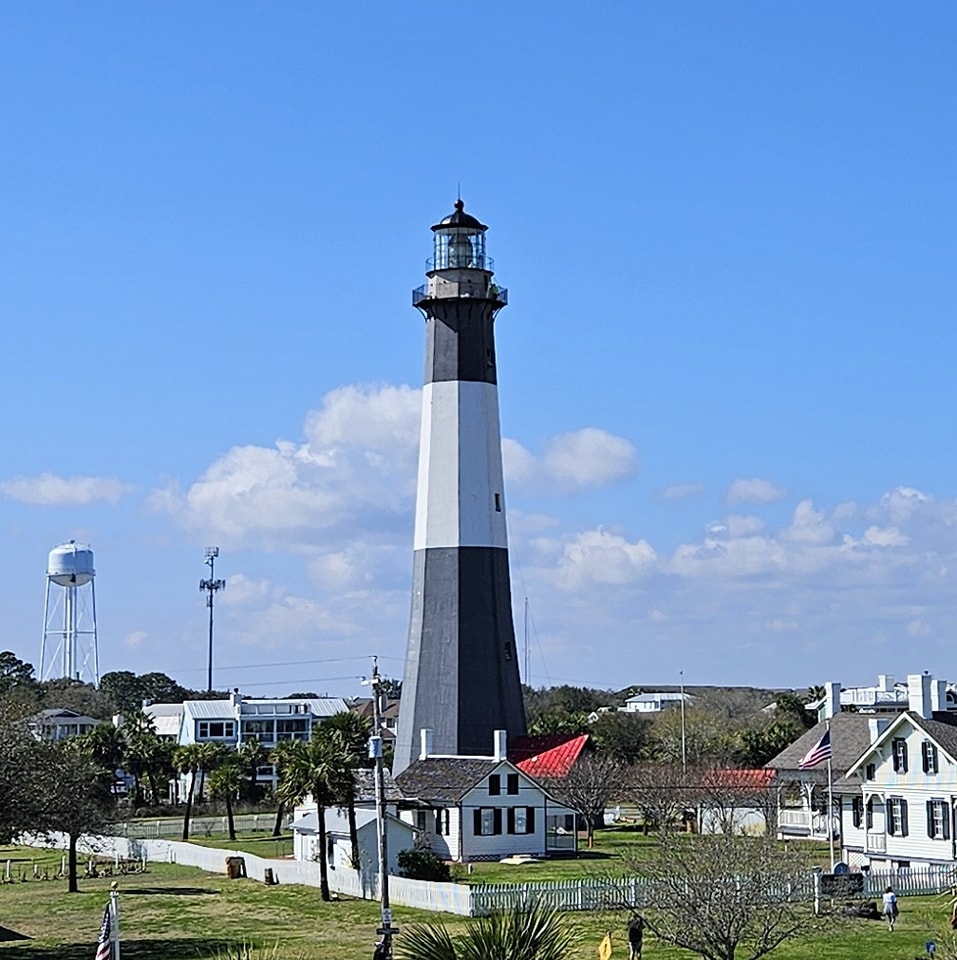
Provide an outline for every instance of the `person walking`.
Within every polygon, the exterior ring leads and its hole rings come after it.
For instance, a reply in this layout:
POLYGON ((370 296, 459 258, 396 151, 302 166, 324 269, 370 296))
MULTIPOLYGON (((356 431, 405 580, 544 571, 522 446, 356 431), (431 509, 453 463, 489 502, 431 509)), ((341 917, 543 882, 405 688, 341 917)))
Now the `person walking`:
POLYGON ((887 921, 889 930, 893 933, 898 914, 898 908, 897 897, 890 885, 888 885, 883 895, 883 912, 884 916, 887 921))

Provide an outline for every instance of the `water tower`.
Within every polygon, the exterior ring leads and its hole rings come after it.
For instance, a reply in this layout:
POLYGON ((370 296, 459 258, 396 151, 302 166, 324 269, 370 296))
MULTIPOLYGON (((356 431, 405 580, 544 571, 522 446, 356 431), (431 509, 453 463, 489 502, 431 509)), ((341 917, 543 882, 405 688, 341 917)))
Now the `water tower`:
POLYGON ((40 657, 40 681, 64 677, 99 684, 93 552, 89 545, 71 542, 54 548, 49 552, 44 609, 44 623, 40 657))

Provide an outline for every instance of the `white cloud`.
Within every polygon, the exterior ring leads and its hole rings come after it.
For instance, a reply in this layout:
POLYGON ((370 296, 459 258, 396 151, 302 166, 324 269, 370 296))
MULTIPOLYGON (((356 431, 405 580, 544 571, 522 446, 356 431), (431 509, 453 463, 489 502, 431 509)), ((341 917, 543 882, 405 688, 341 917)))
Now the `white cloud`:
POLYGON ((665 502, 682 500, 697 496, 704 492, 705 488, 704 483, 688 483, 671 485, 665 488, 657 494, 657 499, 665 502))
POLYGON ((654 550, 644 539, 632 544, 622 536, 599 529, 585 532, 578 535, 565 545, 556 570, 557 581, 566 590, 576 590, 587 584, 624 585, 635 581, 654 569, 658 557, 654 550))
POLYGON ((762 504, 774 502, 783 499, 787 496, 787 491, 764 479, 752 478, 750 479, 736 479, 730 485, 726 495, 726 502, 731 503, 755 503, 762 504))
POLYGON ((625 439, 596 428, 586 428, 559 435, 544 442, 543 455, 539 459, 515 441, 503 440, 503 458, 508 485, 516 489, 548 494, 572 493, 590 487, 602 486, 631 477, 637 470, 637 454, 632 444, 625 439))
POLYGON ((148 638, 148 634, 144 631, 133 631, 124 636, 123 640, 123 644, 130 649, 136 649, 142 646, 148 638))
POLYGON ((114 504, 126 494, 134 490, 133 486, 114 478, 81 476, 67 478, 48 473, 44 473, 36 477, 15 477, 0 483, 0 492, 11 498, 28 504, 49 506, 70 505, 83 505, 101 501, 114 504))
POLYGON ((326 542, 329 530, 348 523, 353 531, 378 531, 389 526, 388 517, 409 514, 414 496, 421 393, 408 387, 376 387, 346 387, 327 394, 320 409, 310 412, 305 421, 306 442, 279 441, 271 448, 248 445, 235 447, 217 460, 182 494, 174 484, 153 492, 150 501, 153 507, 172 513, 184 526, 232 545, 249 543, 270 549, 292 549, 326 542))
POLYGON ((824 512, 814 509, 813 503, 809 498, 799 502, 795 509, 791 525, 783 531, 782 536, 786 539, 800 543, 813 544, 826 544, 834 541, 835 531, 831 523, 826 520, 824 512))

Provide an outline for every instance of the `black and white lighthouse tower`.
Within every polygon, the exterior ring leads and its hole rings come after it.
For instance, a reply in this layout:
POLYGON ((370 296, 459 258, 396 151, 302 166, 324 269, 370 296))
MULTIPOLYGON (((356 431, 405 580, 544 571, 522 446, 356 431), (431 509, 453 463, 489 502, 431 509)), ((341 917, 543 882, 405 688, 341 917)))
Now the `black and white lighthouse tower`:
POLYGON ((485 247, 486 226, 464 211, 464 203, 458 199, 453 213, 434 226, 434 253, 426 275, 429 282, 413 292, 413 304, 421 310, 426 320, 426 352, 414 541, 414 566, 411 618, 393 773, 398 773, 419 757, 420 730, 431 729, 433 755, 490 756, 495 730, 506 730, 511 737, 527 733, 512 615, 494 336, 494 318, 507 302, 507 291, 497 286, 485 247))

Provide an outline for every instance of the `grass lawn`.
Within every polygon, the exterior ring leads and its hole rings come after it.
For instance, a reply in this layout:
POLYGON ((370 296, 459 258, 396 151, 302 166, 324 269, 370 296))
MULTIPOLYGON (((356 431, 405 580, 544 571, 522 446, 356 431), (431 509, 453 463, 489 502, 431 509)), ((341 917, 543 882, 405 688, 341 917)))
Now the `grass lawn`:
MULTIPOLYGON (((376 903, 345 900, 322 904, 316 889, 292 886, 267 887, 253 880, 230 880, 192 868, 150 863, 147 873, 122 876, 119 880, 124 960, 177 960, 210 957, 243 940, 268 947, 280 944, 274 960, 369 960, 379 911, 376 903)), ((33 939, 0 943, 0 960, 91 960, 111 879, 81 880, 81 894, 67 895, 64 880, 18 882, 0 885, 0 925, 33 939)), ((911 960, 923 956, 926 939, 940 939, 939 960, 949 960, 943 948, 949 910, 947 897, 903 899, 898 929, 891 935, 879 921, 849 921, 831 935, 788 944, 771 955, 779 960, 911 960)), ((624 940, 624 917, 605 914, 567 914, 567 922, 580 932, 583 941, 567 960, 595 960, 598 943, 606 930, 613 932, 614 958, 628 956, 624 940)), ((60 852, 27 848, 0 848, 0 868, 8 857, 13 860, 14 877, 22 864, 32 876, 32 860, 54 874, 60 865, 60 852)), ((393 912, 398 925, 444 920, 454 932, 470 921, 398 907, 393 912)), ((690 955, 647 939, 645 958, 668 960, 688 960, 690 955)))

